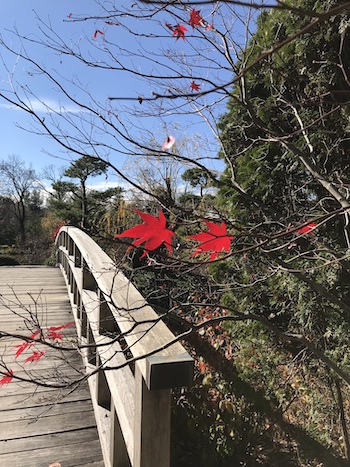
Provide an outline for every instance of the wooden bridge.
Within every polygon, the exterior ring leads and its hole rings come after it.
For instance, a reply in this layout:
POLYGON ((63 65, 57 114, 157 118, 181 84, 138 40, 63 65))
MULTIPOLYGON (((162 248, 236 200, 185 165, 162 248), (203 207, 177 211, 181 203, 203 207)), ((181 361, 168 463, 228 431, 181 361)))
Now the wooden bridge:
POLYGON ((190 357, 146 301, 93 240, 77 228, 63 226, 57 238, 57 261, 61 268, 37 267, 0 267, 0 274, 0 412, 0 466, 48 467, 50 464, 65 467, 83 466, 88 467, 170 467, 170 426, 171 388, 192 384, 193 363, 190 357))

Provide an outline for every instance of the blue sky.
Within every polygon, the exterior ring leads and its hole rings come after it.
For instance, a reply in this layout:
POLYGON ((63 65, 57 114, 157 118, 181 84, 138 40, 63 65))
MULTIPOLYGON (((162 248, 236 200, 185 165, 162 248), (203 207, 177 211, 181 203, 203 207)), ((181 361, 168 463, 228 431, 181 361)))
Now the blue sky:
MULTIPOLYGON (((105 108, 111 109, 108 118, 115 119, 122 125, 126 122, 133 138, 145 141, 152 138, 159 147, 169 131, 179 140, 191 137, 199 133, 212 142, 210 132, 197 115, 181 114, 181 109, 163 111, 161 104, 159 110, 160 118, 136 114, 145 110, 145 104, 141 107, 137 102, 119 101, 108 102, 108 96, 126 97, 152 96, 152 92, 166 93, 173 83, 160 79, 148 85, 135 76, 122 71, 101 71, 80 63, 70 56, 62 55, 40 46, 35 42, 48 32, 47 25, 68 45, 74 44, 96 60, 103 59, 104 40, 109 41, 117 59, 120 55, 124 64, 142 72, 154 72, 176 74, 177 70, 172 60, 173 50, 196 55, 191 48, 194 42, 190 37, 192 29, 188 24, 188 41, 176 40, 164 26, 166 20, 174 24, 174 19, 165 11, 156 27, 154 23, 123 18, 123 27, 109 26, 102 20, 71 21, 67 15, 83 17, 96 13, 96 2, 92 0, 77 3, 71 1, 49 2, 42 0, 13 0, 0 3, 0 30, 5 42, 15 49, 32 57, 47 71, 53 69, 66 88, 80 102, 91 102, 90 97, 85 93, 85 89, 105 108), (24 51, 15 34, 10 31, 16 28, 27 39, 24 51), (154 63, 143 59, 144 47, 149 52, 154 50, 154 63), (155 26, 162 38, 151 37, 155 26), (93 39, 94 30, 105 32, 93 39), (135 28, 137 35, 130 34, 129 27, 135 28), (71 85, 72 81, 79 82, 80 89, 71 85), (134 51, 131 56, 126 51, 134 51), (147 41, 141 37, 147 35, 147 41)), ((80 114, 81 108, 69 101, 29 63, 9 53, 0 45, 2 60, 0 64, 0 85, 2 90, 9 90, 13 85, 41 118, 48 120, 55 114, 47 109, 61 110, 63 117, 74 118, 78 115, 84 116, 82 126, 85 136, 89 134, 91 123, 89 113, 80 114)), ((47 165, 68 166, 70 161, 77 156, 62 151, 59 145, 50 137, 33 134, 33 121, 29 115, 18 110, 0 98, 1 144, 0 160, 12 154, 18 155, 38 171, 47 165)), ((107 146, 114 144, 114 153, 102 146, 96 149, 101 154, 104 150, 119 168, 125 163, 123 140, 103 134, 104 128, 93 130, 101 142, 107 146)), ((187 79, 174 81, 183 91, 188 92, 192 70, 189 68, 187 79)), ((213 70, 203 67, 201 71, 201 90, 205 90, 205 79, 213 77, 213 70)), ((242 27, 237 20, 235 26, 235 36, 243 35, 242 27)), ((63 119, 63 131, 72 132, 72 125, 63 119)), ((208 156, 216 156, 215 144, 208 152, 208 156)), ((127 143, 127 152, 132 153, 132 144, 127 143)), ((232 73, 228 72, 224 80, 230 80, 232 73)), ((133 2, 125 0, 125 4, 131 6, 133 2)), ((220 111, 224 112, 225 106, 221 104, 220 111)), ((195 78, 198 82, 198 73, 195 78)))
MULTIPOLYGON (((41 35, 37 28, 42 26, 39 18, 52 25, 52 29, 69 43, 73 41, 79 41, 87 35, 92 36, 92 25, 83 22, 77 23, 67 23, 67 15, 71 12, 72 2, 65 1, 55 2, 49 2, 42 0, 13 0, 9 2, 1 2, 0 9, 0 29, 4 40, 20 50, 16 36, 9 31, 16 28, 21 35, 35 39, 41 35)), ((39 171, 45 166, 52 164, 59 166, 67 166, 69 163, 66 156, 59 153, 59 146, 51 138, 31 134, 32 120, 30 116, 12 107, 7 103, 0 100, 1 142, 1 158, 5 158, 12 153, 19 156, 39 171), (51 157, 44 152, 51 153, 57 157, 51 157), (18 126, 29 129, 29 131, 25 131, 18 126)), ((6 65, 0 65, 0 75, 2 88, 7 89, 9 76, 13 72, 14 82, 33 90, 39 99, 45 101, 53 110, 64 104, 67 110, 74 112, 74 106, 66 102, 46 80, 40 80, 36 74, 32 72, 31 66, 0 48, 0 52, 6 65)), ((81 67, 72 60, 67 74, 67 68, 59 69, 60 59, 50 51, 40 50, 34 46, 28 48, 28 53, 41 62, 46 69, 54 67, 66 78, 75 73, 81 73, 81 67)), ((31 97, 32 107, 44 116, 46 112, 41 103, 31 97)), ((90 70, 85 67, 82 85, 89 84, 90 76, 90 70)), ((89 0, 84 2, 84 8, 88 11, 93 6, 94 2, 89 0)), ((110 88, 106 82, 105 89, 110 88)), ((84 10, 78 12, 84 13, 84 10)))
MULTIPOLYGON (((6 102, 0 100, 1 142, 1 158, 3 159, 12 154, 19 156, 38 170, 47 165, 54 164, 61 165, 59 161, 45 156, 42 152, 42 148, 55 153, 56 147, 50 139, 37 136, 20 129, 17 125, 30 128, 31 120, 28 115, 8 106, 6 102)), ((9 2, 1 2, 0 9, 0 30, 4 39, 14 45, 18 43, 15 36, 7 31, 17 28, 20 33, 28 37, 35 36, 38 23, 36 13, 43 18, 49 18, 53 25, 60 33, 65 34, 67 29, 63 21, 67 13, 68 2, 64 1, 58 2, 50 2, 50 8, 48 8, 49 2, 41 0, 33 0, 29 2, 21 0, 13 0, 9 2)), ((15 56, 9 54, 1 47, 0 52, 8 69, 1 63, 0 74, 2 88, 6 89, 10 73, 14 72, 16 81, 20 82, 23 86, 32 86, 33 81, 29 67, 24 65, 22 61, 17 61, 15 56)), ((52 98, 50 89, 43 86, 40 91, 40 97, 47 99, 52 98)), ((50 65, 51 60, 48 55, 45 59, 50 65)))

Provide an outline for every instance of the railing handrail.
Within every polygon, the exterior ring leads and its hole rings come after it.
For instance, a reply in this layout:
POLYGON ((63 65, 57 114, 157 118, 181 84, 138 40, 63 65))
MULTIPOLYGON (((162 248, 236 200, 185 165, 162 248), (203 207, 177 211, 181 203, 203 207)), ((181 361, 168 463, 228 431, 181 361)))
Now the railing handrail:
POLYGON ((106 466, 158 467, 167 467, 170 462, 170 388, 190 385, 193 379, 193 360, 155 312, 133 285, 115 265, 113 261, 96 243, 93 239, 76 227, 64 226, 60 230, 56 238, 58 262, 66 279, 77 326, 78 334, 82 344, 90 343, 85 354, 85 361, 89 371, 100 368, 95 377, 89 378, 89 383, 106 466), (135 362, 135 376, 127 364, 127 360, 116 338, 116 332, 121 333, 135 362), (115 371, 109 370, 116 367, 123 367, 115 371))

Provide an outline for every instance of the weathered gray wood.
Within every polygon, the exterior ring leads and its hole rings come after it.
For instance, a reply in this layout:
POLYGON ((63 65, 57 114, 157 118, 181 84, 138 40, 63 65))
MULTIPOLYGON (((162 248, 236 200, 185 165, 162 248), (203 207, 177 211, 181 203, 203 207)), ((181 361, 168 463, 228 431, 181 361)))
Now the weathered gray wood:
MULTIPOLYGON (((104 467, 93 410, 86 384, 72 393, 72 389, 58 389, 37 387, 33 384, 14 381, 0 388, 0 466, 21 467, 45 467, 58 460, 65 467, 89 466, 104 467)), ((59 268, 39 267, 0 267, 0 330, 12 333, 20 333, 26 336, 30 335, 32 330, 25 325, 31 322, 31 313, 35 313, 43 327, 56 326, 73 321, 72 310, 68 299, 66 286, 59 268), (14 311, 20 314, 15 316, 14 311)), ((5 362, 20 376, 24 376, 28 370, 39 378, 44 377, 54 368, 70 383, 83 370, 81 360, 77 352, 68 352, 69 363, 63 359, 61 353, 52 349, 46 349, 45 358, 32 365, 24 365, 22 357, 14 362, 14 346, 22 341, 11 337, 0 339, 0 354, 5 362)), ((65 343, 77 341, 73 326, 64 330, 65 343)))
POLYGON ((29 455, 33 448, 38 449, 49 448, 61 446, 72 445, 84 442, 96 441, 96 427, 86 428, 80 430, 68 431, 62 433, 48 434, 41 435, 40 437, 30 436, 23 438, 15 439, 4 441, 0 441, 0 453, 4 455, 7 454, 22 452, 27 452, 29 455))
MULTIPOLYGON (((133 431, 134 409, 134 378, 129 367, 125 366, 117 371, 106 371, 105 374, 111 394, 113 405, 118 415, 119 422, 123 432, 125 441, 130 458, 132 459, 133 455, 133 431)), ((98 296, 94 292, 83 290, 83 300, 85 309, 90 322, 96 325, 92 325, 91 332, 94 341, 98 345, 99 357, 102 365, 107 364, 112 367, 117 367, 124 364, 126 360, 122 351, 118 343, 113 341, 110 337, 100 335, 98 331, 99 329, 98 323, 99 311, 96 305, 96 297, 98 296)), ((109 447, 110 438, 104 441, 109 447)), ((92 395, 95 392, 91 391, 92 395)))
POLYGON ((193 360, 158 316, 128 279, 114 266, 113 262, 91 238, 77 228, 64 226, 57 237, 58 255, 66 280, 73 312, 77 322, 78 334, 90 345, 82 351, 88 374, 92 372, 88 379, 105 462, 113 467, 168 467, 170 463, 170 428, 171 388, 191 384, 193 377, 193 360), (128 359, 131 355, 136 359, 135 379, 132 374, 120 345, 112 336, 121 332, 128 346, 128 359))
POLYGON ((97 461, 100 462, 99 447, 99 441, 95 439, 96 440, 72 444, 57 446, 48 448, 37 449, 33 448, 30 452, 26 451, 2 455, 0 453, 0 466, 23 467, 46 467, 51 463, 59 461, 63 467, 72 467, 85 466, 89 463, 97 461))
POLYGON ((170 467, 170 422, 171 400, 171 390, 149 390, 146 385, 140 370, 136 364, 135 375, 135 399, 134 460, 133 467, 153 467, 155 466, 170 467))
MULTIPOLYGON (((99 289, 103 292, 105 299, 109 304, 119 328, 126 336, 125 338, 128 344, 133 350, 133 355, 138 358, 160 349, 157 355, 168 358, 161 361, 159 370, 157 372, 157 381, 159 381, 159 376, 163 370, 164 375, 162 387, 166 387, 166 378, 170 371, 168 367, 173 367, 174 361, 178 355, 182 363, 177 372, 180 379, 179 386, 191 384, 193 377, 193 361, 190 357, 184 358, 185 350, 179 342, 169 346, 168 345, 175 337, 158 317, 142 296, 129 280, 116 268, 113 262, 103 250, 85 233, 74 227, 64 227, 61 233, 69 236, 77 245, 86 265, 84 271, 89 268, 99 289)), ((147 364, 145 357, 140 362, 140 368, 149 388, 158 389, 152 378, 153 371, 149 372, 153 365, 157 365, 159 361, 153 361, 147 364)), ((61 246, 62 251, 66 252, 65 247, 61 246)))
POLYGON ((117 415, 114 405, 112 400, 111 413, 111 426, 110 453, 110 459, 111 467, 131 467, 131 465, 125 441, 119 421, 117 415))

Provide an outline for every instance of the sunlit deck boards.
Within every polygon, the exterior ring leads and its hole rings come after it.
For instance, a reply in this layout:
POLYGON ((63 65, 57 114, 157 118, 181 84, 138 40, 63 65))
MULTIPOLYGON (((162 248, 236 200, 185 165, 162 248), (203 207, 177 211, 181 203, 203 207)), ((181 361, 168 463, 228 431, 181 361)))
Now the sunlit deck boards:
MULTIPOLYGON (((103 467, 102 455, 88 389, 86 384, 73 391, 67 390, 37 387, 30 383, 13 381, 0 387, 0 466, 48 467, 50 463, 60 462, 63 467, 103 467)), ((27 324, 23 321, 32 312, 31 321, 38 319, 43 327, 57 326, 73 320, 65 282, 59 269, 46 267, 0 267, 0 331, 30 335, 33 328, 28 320, 27 324), (30 313, 25 308, 30 306, 30 313), (10 309, 3 304, 7 303, 10 309)), ((47 350, 44 356, 36 363, 24 364, 25 357, 32 352, 23 353, 15 362, 15 353, 14 346, 22 342, 11 338, 0 338, 0 357, 16 374, 25 377, 28 367, 36 371, 38 378, 46 377, 48 381, 61 381, 78 375, 81 370, 81 362, 79 356, 75 354, 69 355, 69 365, 61 356, 60 352, 53 350, 47 350)), ((66 338, 74 338, 74 326, 65 330, 66 338)))

